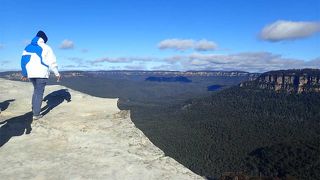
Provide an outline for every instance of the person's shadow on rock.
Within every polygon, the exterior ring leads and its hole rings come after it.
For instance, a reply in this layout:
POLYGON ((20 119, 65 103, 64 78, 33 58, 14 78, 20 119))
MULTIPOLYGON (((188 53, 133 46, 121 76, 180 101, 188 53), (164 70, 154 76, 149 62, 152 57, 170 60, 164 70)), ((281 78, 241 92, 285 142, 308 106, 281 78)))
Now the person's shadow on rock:
POLYGON ((32 112, 29 112, 25 114, 20 116, 14 117, 10 119, 0 122, 0 147, 1 147, 5 144, 14 136, 20 136, 24 134, 30 134, 32 130, 31 126, 32 120, 33 122, 32 116, 32 112))
POLYGON ((44 101, 47 103, 46 106, 41 109, 42 113, 41 113, 43 116, 47 114, 53 109, 65 101, 70 102, 71 100, 71 95, 68 91, 68 89, 62 89, 53 92, 47 95, 43 100, 44 101))
POLYGON ((15 99, 9 99, 11 100, 7 100, 0 103, 0 114, 3 110, 4 112, 9 106, 11 102, 15 101, 15 99))

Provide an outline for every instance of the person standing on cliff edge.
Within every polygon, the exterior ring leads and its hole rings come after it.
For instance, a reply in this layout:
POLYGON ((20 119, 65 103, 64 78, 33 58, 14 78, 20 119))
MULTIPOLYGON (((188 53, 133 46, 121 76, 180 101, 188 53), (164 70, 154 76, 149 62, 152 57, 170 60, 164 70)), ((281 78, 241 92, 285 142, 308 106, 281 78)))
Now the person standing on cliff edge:
POLYGON ((32 105, 33 119, 36 120, 42 118, 41 111, 41 107, 43 98, 43 94, 50 74, 50 69, 54 73, 57 78, 58 83, 60 81, 61 77, 58 70, 58 66, 56 62, 56 58, 50 46, 47 45, 48 38, 43 31, 39 31, 33 39, 29 45, 27 45, 23 52, 21 60, 22 77, 21 80, 26 81, 29 79, 32 83, 34 88, 32 99, 32 105))

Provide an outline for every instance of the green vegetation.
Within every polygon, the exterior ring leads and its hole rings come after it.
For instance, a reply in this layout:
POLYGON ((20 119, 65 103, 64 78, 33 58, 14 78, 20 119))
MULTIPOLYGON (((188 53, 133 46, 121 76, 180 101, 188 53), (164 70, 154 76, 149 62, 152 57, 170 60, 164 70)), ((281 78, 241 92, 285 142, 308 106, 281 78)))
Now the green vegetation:
POLYGON ((159 77, 151 76, 147 78, 146 77, 146 81, 164 82, 174 82, 189 83, 191 82, 191 80, 187 78, 182 76, 166 77, 159 77))
POLYGON ((194 100, 179 108, 170 107, 161 109, 144 108, 143 113, 140 107, 133 112, 133 118, 137 126, 145 132, 150 139, 170 156, 176 159, 197 173, 210 177, 216 177, 225 172, 234 172, 243 171, 251 175, 256 176, 260 174, 268 176, 278 176, 282 177, 289 175, 302 179, 316 179, 320 174, 319 158, 320 150, 319 142, 320 102, 320 94, 313 93, 307 94, 295 94, 275 93, 271 91, 254 90, 237 87, 233 87, 214 94, 210 97, 194 100), (154 117, 156 113, 159 117, 154 117))

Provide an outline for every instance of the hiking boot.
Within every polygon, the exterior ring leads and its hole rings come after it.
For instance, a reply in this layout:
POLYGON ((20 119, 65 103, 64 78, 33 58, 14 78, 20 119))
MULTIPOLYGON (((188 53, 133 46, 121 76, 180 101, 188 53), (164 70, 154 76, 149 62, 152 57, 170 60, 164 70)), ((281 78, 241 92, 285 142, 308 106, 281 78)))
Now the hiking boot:
POLYGON ((33 116, 33 120, 38 120, 42 118, 43 116, 44 115, 39 115, 37 116, 33 116))

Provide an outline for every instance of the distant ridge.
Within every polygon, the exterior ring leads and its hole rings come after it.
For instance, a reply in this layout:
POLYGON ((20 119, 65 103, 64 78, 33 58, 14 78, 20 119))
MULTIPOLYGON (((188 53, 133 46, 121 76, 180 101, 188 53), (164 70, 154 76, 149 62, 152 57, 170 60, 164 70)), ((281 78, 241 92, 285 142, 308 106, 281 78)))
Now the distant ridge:
POLYGON ((240 87, 249 88, 255 88, 262 89, 273 90, 277 92, 298 93, 302 93, 315 92, 320 93, 320 69, 291 69, 289 70, 285 70, 271 71, 261 74, 258 78, 253 81, 248 81, 240 84, 240 87))
MULTIPOLYGON (((257 78, 260 74, 261 73, 252 73, 241 71, 158 71, 154 71, 132 70, 120 70, 104 71, 106 70, 100 71, 89 71, 70 70, 66 71, 61 71, 62 76, 72 77, 79 76, 90 76, 111 75, 126 75, 133 76, 137 75, 154 76, 175 76, 196 77, 248 77, 249 80, 253 80, 257 78)), ((21 75, 21 71, 9 71, 5 72, 0 72, 0 77, 2 77, 8 79, 14 79, 12 80, 20 79, 21 75)))

